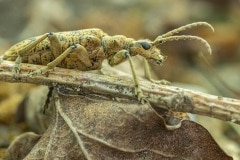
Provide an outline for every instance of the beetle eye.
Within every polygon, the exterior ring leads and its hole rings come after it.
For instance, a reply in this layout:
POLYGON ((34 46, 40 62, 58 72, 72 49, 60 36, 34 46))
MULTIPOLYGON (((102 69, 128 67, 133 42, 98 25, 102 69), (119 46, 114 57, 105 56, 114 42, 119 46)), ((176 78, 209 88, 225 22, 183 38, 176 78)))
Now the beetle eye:
POLYGON ((147 50, 151 48, 151 44, 150 44, 147 42, 140 42, 140 43, 145 50, 147 50))

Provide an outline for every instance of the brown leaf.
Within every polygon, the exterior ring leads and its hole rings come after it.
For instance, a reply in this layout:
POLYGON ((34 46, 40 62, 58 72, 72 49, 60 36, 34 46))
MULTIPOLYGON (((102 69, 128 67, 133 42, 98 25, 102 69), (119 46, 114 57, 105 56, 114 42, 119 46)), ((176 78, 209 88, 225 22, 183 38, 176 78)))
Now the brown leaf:
POLYGON ((44 107, 48 107, 49 106, 54 105, 54 101, 49 101, 52 103, 48 103, 47 100, 49 92, 49 87, 45 86, 39 86, 39 87, 32 89, 25 97, 23 102, 22 103, 23 107, 20 107, 19 110, 21 110, 24 108, 25 111, 23 115, 17 115, 20 116, 24 116, 25 122, 30 129, 35 132, 39 134, 42 134, 48 128, 49 122, 50 120, 51 122, 53 112, 55 111, 50 110, 54 108, 55 107, 51 107, 46 111, 48 112, 44 112, 44 107))
POLYGON ((14 160, 23 159, 30 151, 40 138, 41 136, 31 132, 27 132, 19 136, 12 142, 7 151, 6 158, 5 160, 14 160))
POLYGON ((44 134, 25 159, 52 159, 56 158, 61 159, 133 159, 231 159, 219 147, 207 131, 201 126, 188 120, 184 120, 180 128, 173 130, 166 129, 162 119, 147 105, 142 105, 135 101, 120 99, 116 101, 107 98, 94 95, 83 96, 81 95, 70 95, 59 93, 56 99, 56 113, 48 129, 44 134))

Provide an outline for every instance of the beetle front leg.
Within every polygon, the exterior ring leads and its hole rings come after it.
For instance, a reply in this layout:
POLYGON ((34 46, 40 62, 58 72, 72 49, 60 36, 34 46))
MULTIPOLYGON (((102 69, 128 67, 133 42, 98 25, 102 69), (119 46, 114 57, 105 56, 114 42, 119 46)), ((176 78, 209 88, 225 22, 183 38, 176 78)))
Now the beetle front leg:
POLYGON ((139 82, 133 62, 131 56, 127 50, 122 50, 120 51, 119 51, 111 57, 108 59, 108 63, 112 66, 116 65, 126 60, 127 58, 129 61, 130 65, 134 81, 135 85, 135 94, 137 95, 138 99, 142 104, 149 101, 147 99, 144 95, 141 88, 140 87, 139 82))
POLYGON ((170 82, 164 79, 160 80, 156 80, 152 79, 150 70, 148 61, 144 58, 144 69, 145 77, 150 81, 157 84, 168 85, 170 85, 170 82))

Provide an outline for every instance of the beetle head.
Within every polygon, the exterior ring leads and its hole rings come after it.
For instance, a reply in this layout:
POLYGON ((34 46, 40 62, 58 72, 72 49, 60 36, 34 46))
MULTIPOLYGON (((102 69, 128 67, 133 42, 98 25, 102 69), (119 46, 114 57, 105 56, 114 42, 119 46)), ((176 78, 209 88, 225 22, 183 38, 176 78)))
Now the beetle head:
POLYGON ((161 51, 149 40, 138 40, 140 41, 135 41, 130 45, 129 49, 132 56, 137 55, 137 54, 142 56, 143 57, 151 63, 160 65, 165 61, 166 57, 162 55, 161 51))

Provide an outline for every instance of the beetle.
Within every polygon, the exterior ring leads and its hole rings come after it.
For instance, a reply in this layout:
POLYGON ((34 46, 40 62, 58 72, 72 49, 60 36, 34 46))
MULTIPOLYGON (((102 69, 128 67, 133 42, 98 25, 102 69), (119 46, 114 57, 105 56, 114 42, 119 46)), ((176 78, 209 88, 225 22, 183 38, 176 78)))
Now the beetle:
MULTIPOLYGON (((206 22, 197 22, 185 25, 159 36, 153 41, 146 39, 135 40, 132 38, 128 38, 123 35, 118 35, 110 36, 101 30, 96 28, 62 32, 52 33, 54 32, 47 33, 40 36, 29 38, 14 45, 4 53, 3 59, 6 60, 15 61, 15 66, 13 70, 14 74, 18 74, 20 69, 19 66, 20 63, 25 63, 47 65, 39 70, 30 73, 30 75, 45 74, 49 69, 53 69, 56 66, 69 69, 75 69, 83 71, 96 70, 101 69, 102 61, 106 58, 110 66, 116 65, 128 59, 130 64, 135 86, 135 93, 140 101, 143 103, 147 100, 139 86, 139 83, 132 60, 132 56, 140 55, 144 58, 144 62, 154 63, 160 65, 165 61, 166 57, 164 56, 159 48, 160 45, 166 42, 180 40, 196 40, 204 44, 208 52, 211 53, 211 48, 207 41, 200 37, 188 35, 173 35, 192 27, 203 26, 208 27, 214 30, 210 24, 206 22)), ((146 69, 146 76, 150 81, 157 82, 151 79, 148 63, 144 63, 146 69)))

